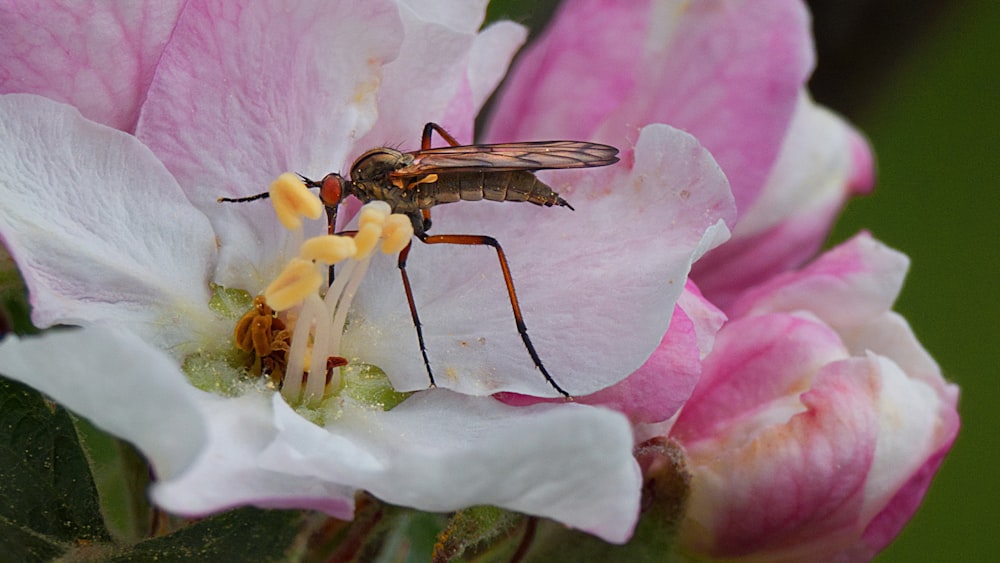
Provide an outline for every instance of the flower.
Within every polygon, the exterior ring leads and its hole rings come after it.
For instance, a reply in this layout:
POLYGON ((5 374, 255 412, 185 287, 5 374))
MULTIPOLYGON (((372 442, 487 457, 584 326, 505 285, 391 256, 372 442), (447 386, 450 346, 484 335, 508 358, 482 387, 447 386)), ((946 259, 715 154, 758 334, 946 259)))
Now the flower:
MULTIPOLYGON (((219 358, 232 351, 232 289, 259 294, 296 254, 301 240, 324 229, 318 222, 305 223, 301 234, 288 233, 263 204, 222 205, 216 197, 251 195, 287 169, 315 176, 342 168, 369 147, 411 139, 425 121, 440 121, 460 139, 468 139, 473 115, 500 78, 524 31, 504 22, 478 32, 483 11, 374 1, 271 6, 263 2, 218 6, 198 2, 129 9, 101 5, 91 21, 115 21, 74 30, 80 40, 36 51, 24 48, 42 29, 57 37, 74 8, 42 21, 13 20, 5 82, 0 121, 0 234, 20 268, 30 292, 36 326, 79 325, 33 338, 7 337, 0 346, 3 374, 30 384, 106 430, 133 442, 150 460, 158 478, 151 494, 160 507, 197 516, 237 505, 315 508, 344 519, 352 516, 354 491, 367 489, 386 501, 434 511, 485 503, 549 517, 615 542, 627 540, 637 516, 640 476, 631 454, 632 434, 626 418, 610 410, 571 403, 514 407, 485 396, 500 389, 551 397, 556 392, 540 377, 518 338, 493 251, 415 248, 407 263, 432 365, 440 368, 439 389, 430 389, 393 259, 374 260, 355 299, 341 351, 352 363, 377 366, 399 391, 417 391, 388 410, 345 391, 327 398, 320 413, 297 410, 262 383, 248 384, 226 373, 219 358), (102 105, 96 96, 54 83, 67 75, 106 86, 116 103, 102 105), (135 50, 128 73, 115 74, 121 59, 98 56, 120 48, 124 37, 135 50)), ((550 372, 575 375, 564 387, 580 395, 610 386, 641 366, 662 339, 693 261, 726 238, 734 211, 728 184, 715 162, 693 137, 664 125, 644 128, 628 155, 628 166, 552 176, 555 187, 574 202, 577 212, 461 204, 435 210, 435 232, 488 233, 504 244, 533 340, 550 372), (617 339, 606 336, 613 321, 617 339)))
POLYGON ((750 291, 733 305, 734 317, 718 333, 714 349, 706 359, 702 378, 669 435, 683 446, 692 480, 689 505, 681 529, 681 540, 689 550, 714 557, 739 557, 771 561, 868 560, 889 543, 913 514, 958 432, 957 387, 944 381, 938 367, 919 344, 905 321, 891 310, 908 266, 907 259, 863 234, 830 251, 800 271, 783 274, 750 291))

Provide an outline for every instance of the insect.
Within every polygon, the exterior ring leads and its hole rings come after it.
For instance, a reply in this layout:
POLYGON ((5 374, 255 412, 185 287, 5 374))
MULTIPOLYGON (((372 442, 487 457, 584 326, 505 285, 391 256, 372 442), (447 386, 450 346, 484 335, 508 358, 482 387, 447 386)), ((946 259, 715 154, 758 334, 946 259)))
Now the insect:
MULTIPOLYGON (((413 225, 415 237, 425 244, 483 245, 493 247, 497 253, 518 332, 531 358, 550 386, 567 398, 571 396, 549 374, 530 340, 516 294, 514 283, 504 251, 496 239, 488 235, 456 234, 429 235, 432 207, 450 202, 479 200, 525 202, 547 207, 558 206, 574 209, 570 204, 534 175, 534 171, 546 169, 565 169, 606 166, 618 162, 618 149, 607 145, 578 141, 544 141, 473 145, 460 145, 453 136, 435 123, 427 123, 423 131, 420 151, 403 152, 387 147, 374 148, 361 155, 353 164, 348 178, 332 172, 319 181, 302 178, 308 186, 317 188, 326 208, 331 232, 335 227, 339 204, 350 195, 366 203, 377 199, 388 203, 393 212, 408 215, 413 225), (450 146, 431 148, 431 139, 436 131, 450 146)), ((427 353, 419 317, 405 265, 412 245, 408 245, 399 253, 398 264, 424 364, 432 387, 435 382, 427 353)), ((247 201, 267 196, 261 195, 221 201, 247 201)))

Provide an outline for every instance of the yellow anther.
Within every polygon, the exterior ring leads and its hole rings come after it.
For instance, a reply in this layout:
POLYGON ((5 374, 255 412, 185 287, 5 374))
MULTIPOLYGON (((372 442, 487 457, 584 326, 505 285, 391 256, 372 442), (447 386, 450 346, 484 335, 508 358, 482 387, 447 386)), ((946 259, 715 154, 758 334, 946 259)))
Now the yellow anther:
POLYGON ((370 256, 378 243, 382 233, 382 226, 370 221, 360 227, 354 238, 357 249, 354 258, 358 260, 362 260, 370 256))
POLYGON ((335 235, 324 235, 311 238, 305 241, 300 248, 300 254, 303 259, 320 262, 329 265, 333 265, 347 258, 353 257, 357 251, 357 245, 352 237, 335 235))
POLYGON ((383 227, 381 251, 386 254, 394 254, 403 250, 413 237, 414 232, 411 220, 406 215, 398 214, 392 214, 387 218, 383 227))
POLYGON ((277 311, 284 311, 303 301, 309 294, 317 292, 324 279, 315 265, 310 261, 299 258, 292 258, 278 277, 266 288, 264 294, 267 305, 277 311))
POLYGON ((289 230, 296 230, 302 227, 302 217, 317 219, 322 215, 323 205, 319 198, 309 190, 300 178, 291 173, 284 173, 272 182, 269 192, 270 199, 280 222, 289 230))
POLYGON ((380 227, 382 226, 391 212, 390 206, 386 202, 375 200, 364 205, 359 214, 358 226, 359 230, 369 223, 373 223, 380 227))

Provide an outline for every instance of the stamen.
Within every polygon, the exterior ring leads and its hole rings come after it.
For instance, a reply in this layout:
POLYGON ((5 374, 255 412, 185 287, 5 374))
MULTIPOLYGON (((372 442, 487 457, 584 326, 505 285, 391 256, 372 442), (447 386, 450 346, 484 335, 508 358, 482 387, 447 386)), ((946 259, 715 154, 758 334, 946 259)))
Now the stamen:
POLYGON ((294 231, 302 227, 302 217, 313 219, 318 219, 322 214, 324 207, 319 197, 310 191, 299 177, 291 173, 284 173, 271 183, 269 192, 270 198, 279 220, 286 229, 294 231))
POLYGON ((401 214, 392 214, 386 220, 383 226, 383 241, 381 247, 381 251, 385 254, 394 254, 402 251, 411 240, 414 234, 414 230, 410 218, 401 214))
POLYGON ((330 336, 334 326, 329 320, 331 313, 316 293, 308 297, 307 301, 314 302, 317 315, 315 322, 315 330, 312 349, 309 358, 309 363, 305 389, 303 396, 303 402, 308 406, 315 406, 320 403, 325 393, 326 385, 326 369, 327 359, 330 354, 330 336))
POLYGON ((355 242, 357 246, 357 251, 355 255, 355 259, 360 260, 367 259, 374 250, 382 234, 382 226, 372 221, 370 221, 360 226, 355 238, 355 242))
POLYGON ((359 214, 359 219, 358 224, 359 230, 369 223, 375 223, 381 227, 384 223, 386 219, 391 213, 391 207, 384 201, 377 200, 368 203, 362 208, 359 214))
MULTIPOLYGON (((285 370, 281 393, 289 403, 315 407, 322 401, 328 387, 336 389, 341 385, 339 369, 348 361, 340 356, 340 346, 352 302, 369 267, 371 254, 378 245, 385 254, 399 253, 413 237, 412 221, 405 215, 393 214, 388 203, 377 201, 366 204, 359 213, 357 231, 354 237, 327 235, 309 239, 300 246, 300 256, 289 261, 284 270, 266 289, 260 308, 281 312, 273 321, 280 324, 282 353, 285 370), (324 277, 319 263, 326 265, 339 264, 336 277, 321 300, 319 292, 324 277)), ((322 210, 322 205, 295 176, 283 175, 272 184, 272 201, 283 224, 293 230, 301 227, 303 216, 318 217, 322 210), (317 204, 308 203, 311 197, 317 204)), ((252 332, 248 319, 238 332, 237 340, 258 351, 270 346, 274 331, 257 330, 258 334, 252 332), (272 338, 264 343, 260 337, 265 332, 272 338)))
POLYGON ((310 368, 307 363, 311 364, 309 351, 310 335, 313 322, 321 323, 329 318, 329 312, 315 293, 306 298, 296 320, 288 355, 288 360, 285 378, 280 392, 287 402, 294 404, 299 401, 302 387, 303 374, 310 368))
POLYGON ((357 245, 352 237, 335 235, 324 235, 311 238, 305 241, 300 248, 300 255, 303 259, 321 262, 327 265, 337 264, 347 258, 353 257, 357 252, 357 245))
POLYGON ((323 277, 314 264, 310 261, 299 258, 293 258, 279 275, 266 289, 264 293, 267 304, 276 311, 284 311, 289 309, 301 302, 308 296, 316 293, 323 282, 323 277))

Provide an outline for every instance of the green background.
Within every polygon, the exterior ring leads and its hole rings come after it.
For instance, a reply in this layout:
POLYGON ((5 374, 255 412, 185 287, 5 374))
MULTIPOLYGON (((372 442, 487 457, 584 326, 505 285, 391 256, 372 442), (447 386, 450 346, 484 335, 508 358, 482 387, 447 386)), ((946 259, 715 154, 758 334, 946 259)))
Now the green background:
MULTIPOLYGON (((1000 386, 997 382, 997 351, 1000 346, 1000 300, 997 295, 1000 261, 995 226, 1000 213, 1000 62, 1000 1, 819 1, 811 1, 819 54, 818 67, 811 85, 816 99, 847 116, 870 137, 877 154, 880 180, 873 195, 851 201, 829 241, 841 242, 863 228, 911 257, 912 266, 897 309, 908 318, 927 349, 936 357, 947 377, 962 387, 960 409, 963 425, 957 443, 938 474, 920 510, 895 543, 877 558, 880 563, 922 561, 993 561, 1000 552, 997 479, 1000 475, 1000 386)), ((493 0, 490 17, 507 17, 533 27, 543 26, 555 2, 493 0)))
POLYGON ((917 515, 894 544, 881 555, 878 561, 993 561, 1000 553, 1000 520, 997 509, 1000 469, 998 355, 1000 344, 1000 301, 997 290, 1000 267, 996 228, 1000 207, 1000 69, 1000 3, 987 0, 967 3, 937 19, 886 71, 887 77, 872 94, 871 102, 850 116, 871 138, 878 156, 880 180, 875 195, 850 203, 832 238, 838 241, 865 227, 882 240, 910 255, 913 264, 897 308, 907 317, 928 350, 936 357, 946 376, 963 387, 959 407, 963 425, 954 449, 947 459, 917 515))

